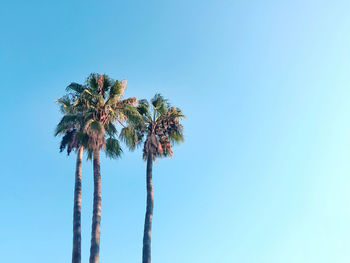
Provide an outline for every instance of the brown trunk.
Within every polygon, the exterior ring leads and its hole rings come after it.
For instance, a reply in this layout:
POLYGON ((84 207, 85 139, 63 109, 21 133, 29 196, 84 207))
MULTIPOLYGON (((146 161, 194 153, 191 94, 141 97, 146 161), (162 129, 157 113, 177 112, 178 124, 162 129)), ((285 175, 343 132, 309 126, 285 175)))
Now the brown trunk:
POLYGON ((90 258, 89 263, 98 263, 99 261, 100 234, 101 209, 101 181, 100 168, 99 151, 95 150, 93 154, 93 159, 94 181, 94 188, 93 211, 92 226, 91 241, 90 254, 90 258))
POLYGON ((145 220, 144 228, 143 245, 143 256, 142 263, 151 263, 151 230, 152 226, 153 208, 153 195, 152 174, 152 166, 153 162, 152 157, 149 153, 147 160, 147 177, 146 181, 147 187, 147 202, 145 220))
POLYGON ((73 217, 73 244, 72 259, 72 263, 81 263, 81 209, 82 187, 82 165, 83 147, 79 147, 77 154, 76 166, 75 177, 74 200, 73 217))

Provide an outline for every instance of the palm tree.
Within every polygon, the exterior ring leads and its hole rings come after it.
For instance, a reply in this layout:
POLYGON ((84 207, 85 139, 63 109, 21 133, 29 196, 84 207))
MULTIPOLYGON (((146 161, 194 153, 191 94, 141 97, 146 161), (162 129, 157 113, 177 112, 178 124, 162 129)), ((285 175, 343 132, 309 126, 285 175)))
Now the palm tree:
POLYGON ((182 142, 183 140, 183 127, 180 122, 180 119, 185 117, 180 109, 175 107, 171 107, 166 99, 163 98, 160 94, 156 94, 151 100, 151 107, 146 100, 140 100, 137 109, 142 117, 141 121, 132 123, 128 126, 122 129, 121 133, 121 137, 131 149, 133 149, 142 142, 144 137, 143 159, 147 161, 146 183, 147 187, 147 194, 146 211, 144 227, 143 244, 143 250, 142 263, 151 263, 151 233, 154 201, 153 196, 152 171, 153 161, 158 157, 173 156, 172 144, 182 142))
POLYGON ((99 263, 100 235, 101 209, 101 185, 100 162, 100 150, 105 149, 107 156, 113 158, 119 157, 122 152, 118 139, 116 138, 117 130, 114 124, 116 122, 122 123, 128 119, 130 120, 137 119, 139 115, 135 107, 133 106, 136 102, 136 98, 122 99, 123 94, 126 87, 126 81, 114 81, 106 75, 96 74, 92 74, 88 77, 85 85, 77 87, 73 86, 72 88, 77 94, 77 98, 74 103, 75 106, 83 109, 85 118, 87 120, 83 131, 88 135, 87 146, 89 157, 93 159, 94 189, 93 208, 92 227, 90 253, 90 263, 99 263), (104 139, 107 134, 108 138, 104 139))
MULTIPOLYGON (((77 108, 73 106, 74 94, 70 93, 58 99, 57 101, 61 106, 61 111, 64 115, 63 117, 56 127, 55 136, 59 135, 63 135, 60 145, 60 152, 67 150, 67 156, 73 150, 77 152, 75 176, 74 198, 73 217, 73 240, 72 263, 81 263, 81 209, 82 187, 82 159, 84 148, 84 137, 86 140, 86 135, 83 131, 84 121, 83 115, 79 112, 77 108)), ((75 85, 73 82, 71 85, 75 85)))

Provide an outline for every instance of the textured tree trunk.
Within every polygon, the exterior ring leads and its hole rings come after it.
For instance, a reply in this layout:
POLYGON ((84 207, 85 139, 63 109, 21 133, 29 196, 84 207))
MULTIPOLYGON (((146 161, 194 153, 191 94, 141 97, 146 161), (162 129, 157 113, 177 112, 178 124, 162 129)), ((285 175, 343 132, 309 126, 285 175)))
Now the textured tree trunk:
POLYGON ((93 159, 94 181, 94 188, 93 211, 92 226, 91 241, 90 254, 90 258, 89 263, 98 263, 99 261, 100 234, 101 209, 101 184, 100 165, 99 152, 97 149, 93 154, 93 159))
POLYGON ((72 259, 72 263, 81 263, 81 209, 82 187, 82 165, 83 147, 79 147, 77 154, 76 166, 75 177, 74 200, 73 217, 73 242, 72 259))
POLYGON ((148 155, 147 162, 147 177, 146 181, 147 187, 147 202, 145 220, 144 228, 143 245, 143 256, 142 263, 151 263, 151 230, 152 226, 153 208, 153 195, 152 174, 152 166, 153 162, 152 157, 151 155, 148 155))

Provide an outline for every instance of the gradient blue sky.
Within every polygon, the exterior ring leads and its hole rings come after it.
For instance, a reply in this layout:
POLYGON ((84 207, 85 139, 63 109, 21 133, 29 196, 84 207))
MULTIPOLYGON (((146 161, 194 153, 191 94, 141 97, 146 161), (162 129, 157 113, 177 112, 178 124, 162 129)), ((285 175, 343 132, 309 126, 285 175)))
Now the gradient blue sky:
MULTIPOLYGON (((1 262, 70 263, 72 242, 72 211, 75 155, 69 157, 58 152, 59 139, 52 136, 60 116, 55 99, 62 95, 66 86, 73 81, 81 83, 90 72, 106 73, 117 79, 128 79, 127 97, 149 98, 159 91, 175 105, 183 109, 188 118, 184 121, 186 142, 176 147, 174 158, 158 160, 154 168, 155 205, 152 244, 152 262, 251 263, 350 263, 350 161, 350 88, 350 2, 313 0, 279 1, 178 1, 2 1, 0 12, 1 127, 0 131, 1 187, 0 194, 1 262)), ((102 207, 101 262, 140 262, 145 204, 145 167, 140 150, 130 153, 126 149, 123 158, 115 161, 102 158, 102 207)), ((83 263, 88 261, 92 208, 92 163, 83 162, 83 263)))

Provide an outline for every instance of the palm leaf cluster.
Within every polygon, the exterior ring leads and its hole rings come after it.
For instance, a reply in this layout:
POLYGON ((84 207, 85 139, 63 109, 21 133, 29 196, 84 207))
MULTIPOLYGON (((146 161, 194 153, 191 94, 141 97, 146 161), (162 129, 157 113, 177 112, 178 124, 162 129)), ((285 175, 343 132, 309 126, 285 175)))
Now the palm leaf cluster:
POLYGON ((183 140, 183 127, 180 122, 180 119, 184 117, 183 113, 179 108, 171 107, 167 100, 159 94, 156 94, 151 100, 149 104, 147 100, 140 100, 137 109, 142 118, 140 122, 132 122, 129 126, 122 129, 121 133, 121 137, 132 150, 142 142, 145 138, 143 150, 143 158, 147 160, 147 156, 151 155, 153 160, 157 157, 173 156, 172 144, 182 142, 183 140))
POLYGON ((62 138, 60 149, 62 152, 66 147, 69 154, 72 150, 82 146, 87 149, 90 159, 94 150, 104 149, 107 156, 113 158, 120 156, 122 150, 119 142, 117 138, 118 134, 116 126, 116 123, 122 123, 129 119, 134 120, 139 117, 138 113, 134 106, 136 99, 134 97, 122 100, 123 94, 126 87, 126 81, 113 80, 106 75, 92 74, 87 79, 85 85, 74 83, 70 84, 66 89, 68 94, 57 100, 61 105, 61 111, 65 114, 57 126, 55 135, 64 134, 62 138))

